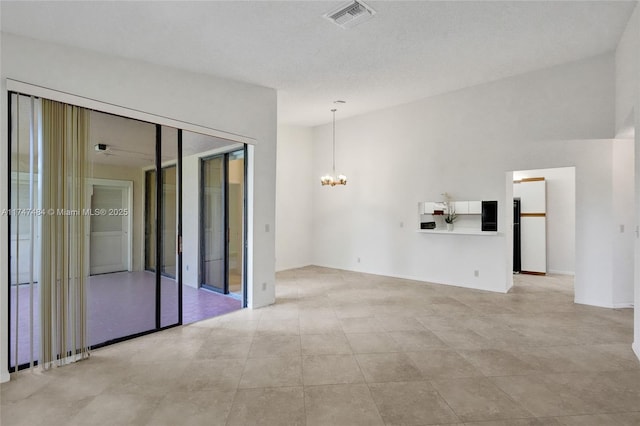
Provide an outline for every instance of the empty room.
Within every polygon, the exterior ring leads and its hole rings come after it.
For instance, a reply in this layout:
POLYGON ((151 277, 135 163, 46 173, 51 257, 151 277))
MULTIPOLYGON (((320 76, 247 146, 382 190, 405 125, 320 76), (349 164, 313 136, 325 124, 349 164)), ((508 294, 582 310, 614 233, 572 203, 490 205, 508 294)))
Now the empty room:
POLYGON ((639 247, 640 5, 634 1, 358 1, 0 2, 0 170, 0 287, 0 423, 8 425, 511 425, 640 425, 640 315, 633 309, 640 302, 639 247))

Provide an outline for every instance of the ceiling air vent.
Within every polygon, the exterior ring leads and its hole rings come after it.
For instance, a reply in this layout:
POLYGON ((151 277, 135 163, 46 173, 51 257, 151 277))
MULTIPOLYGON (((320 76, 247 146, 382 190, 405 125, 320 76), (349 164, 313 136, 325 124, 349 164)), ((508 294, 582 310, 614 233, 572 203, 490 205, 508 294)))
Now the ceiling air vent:
POLYGON ((341 6, 337 9, 331 11, 323 16, 343 28, 350 28, 355 26, 372 18, 376 12, 372 8, 360 1, 355 0, 341 6))

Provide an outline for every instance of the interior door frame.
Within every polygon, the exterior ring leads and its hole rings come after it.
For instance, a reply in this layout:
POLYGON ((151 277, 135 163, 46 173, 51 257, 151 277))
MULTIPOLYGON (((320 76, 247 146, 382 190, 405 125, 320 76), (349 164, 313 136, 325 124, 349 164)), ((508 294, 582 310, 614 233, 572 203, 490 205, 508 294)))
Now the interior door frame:
MULTIPOLYGON (((132 258, 133 254, 133 181, 96 178, 89 178, 87 181, 87 188, 88 194, 87 200, 88 204, 87 208, 91 210, 91 206, 94 186, 108 186, 112 187, 125 188, 127 191, 126 200, 127 198, 127 207, 128 211, 126 225, 127 223, 127 248, 126 267, 128 272, 132 272, 133 264, 132 258)), ((86 247, 87 253, 87 259, 90 259, 90 250, 91 236, 90 221, 88 221, 88 232, 86 237, 87 241, 86 247)), ((90 262, 88 262, 87 268, 91 267, 90 262)))

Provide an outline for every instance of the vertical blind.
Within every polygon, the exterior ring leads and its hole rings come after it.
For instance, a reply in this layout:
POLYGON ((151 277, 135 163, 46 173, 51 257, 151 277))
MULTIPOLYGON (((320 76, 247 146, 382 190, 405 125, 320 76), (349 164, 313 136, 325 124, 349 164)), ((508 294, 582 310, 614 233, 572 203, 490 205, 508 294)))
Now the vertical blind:
POLYGON ((88 272, 86 235, 89 217, 84 213, 89 204, 86 186, 89 167, 87 147, 89 143, 89 110, 54 101, 12 94, 12 164, 11 273, 14 316, 13 343, 13 364, 16 368, 25 358, 23 351, 27 348, 30 367, 34 365, 35 349, 39 347, 38 365, 44 369, 78 360, 88 356, 86 289, 88 272), (39 333, 34 332, 34 326, 39 317, 39 333), (28 344, 23 334, 27 327, 29 335, 28 344), (33 308, 38 301, 39 311, 33 308), (30 299, 27 304, 21 297, 30 299))
POLYGON ((41 365, 46 369, 54 363, 61 364, 83 358, 88 355, 86 319, 86 291, 87 275, 85 234, 88 226, 87 217, 83 212, 87 205, 86 181, 88 168, 87 148, 88 142, 89 112, 85 109, 49 100, 42 100, 43 156, 42 185, 43 208, 49 213, 43 216, 42 224, 41 301, 41 365))

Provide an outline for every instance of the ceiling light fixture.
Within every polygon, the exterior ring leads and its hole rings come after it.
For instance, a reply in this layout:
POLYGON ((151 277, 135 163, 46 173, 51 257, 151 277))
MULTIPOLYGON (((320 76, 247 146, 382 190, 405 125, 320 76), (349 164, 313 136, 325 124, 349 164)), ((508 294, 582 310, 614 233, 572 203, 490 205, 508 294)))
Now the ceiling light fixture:
MULTIPOLYGON (((326 174, 320 178, 322 186, 328 185, 332 187, 338 185, 346 185, 347 181, 347 177, 345 175, 336 173, 335 158, 335 112, 337 111, 335 108, 331 110, 333 114, 333 147, 332 156, 333 160, 332 167, 332 173, 326 174)), ((344 104, 344 101, 339 102, 344 104)))

